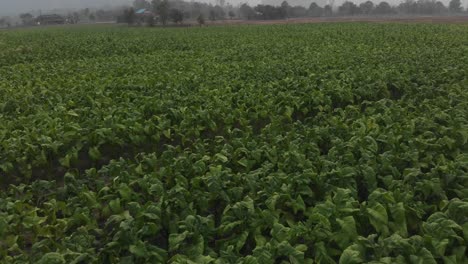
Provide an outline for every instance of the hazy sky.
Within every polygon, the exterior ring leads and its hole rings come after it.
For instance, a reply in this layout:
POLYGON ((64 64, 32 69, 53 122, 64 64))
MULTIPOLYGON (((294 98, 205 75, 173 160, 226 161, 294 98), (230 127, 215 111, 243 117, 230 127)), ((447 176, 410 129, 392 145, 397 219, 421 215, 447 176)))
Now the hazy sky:
MULTIPOLYGON (((55 9, 72 8, 97 7, 110 6, 115 6, 132 3, 134 0, 0 0, 0 15, 8 15, 17 14, 21 12, 28 12, 34 10, 41 10, 46 11, 55 9)), ((249 2, 251 4, 258 4, 263 0, 227 0, 225 1, 231 3, 234 5, 245 2, 249 2)), ((386 1, 392 4, 401 2, 403 0, 388 0, 386 1)), ((215 3, 217 0, 197 0, 201 2, 210 2, 215 3)), ((335 0, 335 5, 345 1, 343 0, 335 0)), ((441 0, 446 4, 451 0, 441 0)), ((354 2, 361 2, 365 0, 354 0, 354 2)), ((468 0, 461 0, 466 4, 468 0)), ((379 2, 382 0, 374 0, 374 2, 379 2)), ((295 1, 293 0, 287 1, 292 3, 295 1)), ((308 2, 312 2, 315 0, 311 0, 308 2)))

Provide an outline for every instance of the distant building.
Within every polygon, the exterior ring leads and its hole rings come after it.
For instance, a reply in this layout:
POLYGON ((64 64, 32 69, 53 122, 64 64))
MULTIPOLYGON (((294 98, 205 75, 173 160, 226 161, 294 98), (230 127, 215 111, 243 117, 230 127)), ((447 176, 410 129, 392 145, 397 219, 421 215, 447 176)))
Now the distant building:
POLYGON ((36 23, 39 25, 50 25, 65 24, 66 20, 62 16, 55 14, 52 14, 48 15, 41 15, 36 18, 36 23))
POLYGON ((137 17, 145 18, 146 17, 154 17, 155 15, 155 14, 147 9, 140 9, 135 12, 135 13, 137 17))
POLYGON ((147 9, 140 9, 135 11, 136 21, 137 24, 142 24, 146 23, 150 24, 154 24, 158 18, 153 12, 147 9), (151 21, 153 22, 150 22, 151 21))

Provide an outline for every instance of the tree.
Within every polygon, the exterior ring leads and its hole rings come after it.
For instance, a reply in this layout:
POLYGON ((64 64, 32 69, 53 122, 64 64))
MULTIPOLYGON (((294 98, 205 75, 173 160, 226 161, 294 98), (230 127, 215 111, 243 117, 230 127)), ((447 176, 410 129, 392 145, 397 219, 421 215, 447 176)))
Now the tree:
POLYGON ((112 14, 101 9, 100 9, 95 12, 95 19, 98 20, 108 20, 112 19, 113 15, 112 14))
POLYGON ((405 2, 400 3, 398 6, 399 11, 403 13, 410 14, 416 14, 418 9, 417 4, 414 0, 405 0, 405 2))
POLYGON ((309 16, 314 17, 318 17, 322 16, 324 11, 322 7, 320 7, 317 3, 313 2, 312 2, 309 7, 308 14, 309 12, 309 16))
POLYGON ((171 9, 169 13, 169 17, 171 18, 174 23, 182 23, 183 19, 183 12, 178 9, 171 9))
POLYGON ((306 17, 308 14, 308 9, 302 6, 294 6, 290 8, 289 12, 289 16, 292 17, 306 17))
POLYGON ((352 2, 348 1, 345 1, 338 9, 338 11, 340 15, 348 16, 348 15, 352 16, 360 13, 359 7, 352 2))
POLYGON ((361 11, 362 14, 368 15, 372 13, 374 8, 374 6, 373 2, 369 1, 366 1, 366 2, 360 4, 359 7, 361 11))
POLYGON ((228 16, 229 16, 231 20, 235 17, 235 13, 231 10, 228 12, 228 16))
POLYGON ((135 12, 133 8, 129 8, 124 10, 123 19, 123 21, 129 25, 133 25, 135 21, 135 12))
POLYGON ((80 21, 80 17, 78 12, 73 12, 71 16, 72 20, 73 25, 74 24, 76 24, 80 21))
POLYGON ((161 2, 161 0, 152 0, 150 6, 151 4, 151 8, 155 14, 156 13, 159 11, 157 9, 159 5, 161 2))
POLYGON ((89 16, 89 20, 94 21, 96 20, 96 17, 92 12, 89 16))
POLYGON ((80 20, 80 14, 79 16, 78 12, 74 12, 72 13, 68 13, 67 19, 70 24, 77 24, 80 20))
POLYGON ((281 9, 282 18, 289 18, 290 14, 290 6, 287 1, 283 1, 281 4, 280 10, 281 9))
POLYGON ((418 0, 416 3, 417 9, 416 7, 416 12, 419 14, 427 14, 431 15, 434 14, 443 13, 445 8, 444 6, 440 6, 441 3, 436 2, 435 0, 418 0))
POLYGON ((196 2, 191 2, 190 5, 189 9, 190 11, 190 17, 195 18, 197 18, 203 13, 202 10, 204 8, 204 4, 203 4, 196 2))
POLYGON ((331 5, 326 5, 323 10, 323 15, 326 16, 332 16, 333 14, 333 10, 331 5))
POLYGON ((201 14, 197 17, 197 21, 200 26, 204 25, 205 24, 205 20, 203 14, 201 14))
POLYGON ((252 7, 250 7, 247 3, 246 5, 245 3, 241 5, 239 9, 240 16, 245 19, 249 19, 248 20, 256 18, 255 17, 255 12, 252 7))
POLYGON ((214 9, 210 9, 209 14, 209 18, 211 21, 215 21, 216 19, 216 11, 215 13, 214 9))
POLYGON ((19 16, 22 21, 22 24, 25 25, 32 25, 33 23, 33 16, 29 13, 22 13, 24 14, 20 14, 19 16))
POLYGON ((221 20, 225 19, 225 15, 226 15, 224 10, 221 6, 217 5, 213 8, 213 9, 215 13, 215 16, 217 20, 221 20))
POLYGON ((154 16, 150 15, 151 16, 147 16, 145 19, 145 21, 148 27, 154 27, 156 21, 155 20, 154 16))
POLYGON ((153 0, 152 4, 154 13, 158 14, 162 24, 165 25, 167 24, 167 21, 169 17, 169 4, 168 0, 153 0))
POLYGON ((393 9, 392 8, 388 2, 381 2, 375 7, 374 12, 376 14, 382 14, 382 15, 386 14, 390 14, 394 13, 393 9))
POLYGON ((254 9, 258 15, 257 14, 258 18, 268 20, 279 19, 283 19, 285 18, 284 9, 270 5, 257 5, 254 9))
POLYGON ((451 0, 449 4, 449 10, 454 13, 458 13, 462 11, 461 1, 459 0, 451 0))
POLYGON ((135 10, 144 9, 149 9, 151 7, 150 3, 145 0, 134 0, 133 5, 133 6, 135 10))
POLYGON ((0 19, 0 27, 2 26, 11 27, 11 22, 9 21, 11 21, 10 17, 6 16, 2 17, 0 19))
POLYGON ((84 17, 89 17, 90 15, 90 9, 88 8, 86 8, 82 10, 81 13, 82 13, 84 17))
POLYGON ((447 7, 440 1, 438 1, 435 3, 436 7, 435 5, 436 11, 436 13, 440 14, 448 12, 447 11, 447 7))

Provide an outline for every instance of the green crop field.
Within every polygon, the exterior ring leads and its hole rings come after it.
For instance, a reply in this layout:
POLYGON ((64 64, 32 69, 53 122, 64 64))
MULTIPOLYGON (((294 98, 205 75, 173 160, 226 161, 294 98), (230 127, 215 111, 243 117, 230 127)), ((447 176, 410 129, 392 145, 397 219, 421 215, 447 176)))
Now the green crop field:
POLYGON ((468 225, 468 25, 333 23, 309 25, 232 26, 197 28, 136 28, 108 26, 62 27, 0 31, 0 263, 322 263, 467 263, 468 225))

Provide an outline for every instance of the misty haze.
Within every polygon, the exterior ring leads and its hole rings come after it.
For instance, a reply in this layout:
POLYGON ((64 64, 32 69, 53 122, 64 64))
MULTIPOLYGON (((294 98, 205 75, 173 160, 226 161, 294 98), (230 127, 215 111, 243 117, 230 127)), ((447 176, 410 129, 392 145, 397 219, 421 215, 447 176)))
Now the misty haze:
MULTIPOLYGON (((34 10, 42 10, 47 11, 57 9, 72 9, 93 8, 97 8, 127 5, 131 5, 132 1, 130 0, 0 0, 0 15, 15 14, 23 12, 28 12, 34 10)), ((269 3, 267 2, 280 4, 283 1, 277 0, 278 1, 272 0, 271 1, 265 0, 254 0, 248 1, 236 0, 226 1, 226 2, 235 5, 246 3, 254 5, 264 2, 269 3)), ((327 0, 308 1, 306 0, 296 0, 289 3, 294 4, 308 6, 313 2, 321 3, 322 2, 326 4, 327 0)), ((388 3, 393 4, 397 4, 401 2, 397 0, 389 0, 388 3)), ((346 0, 336 0, 334 4, 341 4, 346 0)), ((211 1, 199 1, 202 2, 216 4, 215 0, 211 1)), ((449 0, 443 0, 443 4, 448 4, 449 0)), ((356 3, 364 2, 366 0, 357 0, 356 3)), ((467 1, 463 0, 462 3, 466 7, 467 1)))

